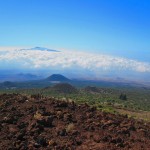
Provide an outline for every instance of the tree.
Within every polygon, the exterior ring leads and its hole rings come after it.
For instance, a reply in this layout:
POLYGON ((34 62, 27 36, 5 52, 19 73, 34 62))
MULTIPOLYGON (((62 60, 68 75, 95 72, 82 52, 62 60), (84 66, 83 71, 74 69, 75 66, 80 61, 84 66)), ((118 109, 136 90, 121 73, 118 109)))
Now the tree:
POLYGON ((126 94, 121 93, 119 97, 119 99, 123 100, 127 100, 127 98, 126 94))

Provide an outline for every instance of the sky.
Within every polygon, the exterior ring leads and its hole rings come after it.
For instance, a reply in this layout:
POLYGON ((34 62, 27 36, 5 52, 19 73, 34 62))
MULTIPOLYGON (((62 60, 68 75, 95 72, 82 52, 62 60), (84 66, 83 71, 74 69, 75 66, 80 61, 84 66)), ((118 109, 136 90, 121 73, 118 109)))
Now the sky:
MULTIPOLYGON (((47 47, 51 49, 66 50, 70 52, 92 53, 99 56, 106 55, 117 59, 120 57, 123 59, 132 60, 137 62, 146 64, 147 68, 149 71, 150 55, 150 0, 0 0, 0 47, 34 47, 36 46, 47 47)), ((1 65, 3 59, 1 59, 1 65)))

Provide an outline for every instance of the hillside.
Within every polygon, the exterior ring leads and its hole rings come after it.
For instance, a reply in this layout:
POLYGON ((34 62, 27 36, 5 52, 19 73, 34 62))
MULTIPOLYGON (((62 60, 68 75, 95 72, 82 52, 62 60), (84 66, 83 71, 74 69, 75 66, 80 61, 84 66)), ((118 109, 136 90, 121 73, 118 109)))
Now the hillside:
POLYGON ((78 91, 75 87, 70 84, 66 83, 60 83, 55 85, 50 89, 57 93, 71 94, 75 93, 79 92, 78 91))
POLYGON ((97 150, 129 150, 148 150, 150 146, 150 124, 135 120, 126 116, 118 115, 111 114, 98 111, 93 107, 91 107, 86 104, 78 105, 73 102, 63 101, 48 97, 46 98, 39 95, 24 96, 19 94, 4 94, 0 96, 0 150, 17 149, 29 150, 38 149, 45 150, 54 149, 58 150, 62 149, 69 150, 90 150, 88 149, 97 150))

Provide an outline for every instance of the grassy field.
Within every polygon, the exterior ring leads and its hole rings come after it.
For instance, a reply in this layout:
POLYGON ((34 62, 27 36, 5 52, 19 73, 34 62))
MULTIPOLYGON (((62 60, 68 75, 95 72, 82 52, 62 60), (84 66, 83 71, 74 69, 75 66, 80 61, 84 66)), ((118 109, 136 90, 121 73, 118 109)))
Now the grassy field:
POLYGON ((131 110, 121 109, 116 108, 115 110, 121 114, 126 114, 129 116, 127 117, 132 117, 138 119, 142 119, 146 121, 150 121, 150 111, 135 111, 131 110))

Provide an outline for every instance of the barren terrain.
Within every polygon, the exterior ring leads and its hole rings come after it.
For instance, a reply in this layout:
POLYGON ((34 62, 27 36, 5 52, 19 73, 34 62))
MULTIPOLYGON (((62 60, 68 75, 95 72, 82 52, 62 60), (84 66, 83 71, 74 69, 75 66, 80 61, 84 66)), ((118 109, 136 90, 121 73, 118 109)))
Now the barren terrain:
POLYGON ((0 150, 32 150, 36 149, 43 150, 106 150, 149 150, 150 146, 150 124, 142 121, 137 121, 124 115, 116 115, 99 111, 94 107, 90 107, 89 105, 85 104, 78 105, 72 101, 63 101, 53 98, 47 97, 43 97, 40 95, 36 95, 26 96, 18 94, 2 94, 0 97, 0 150))

